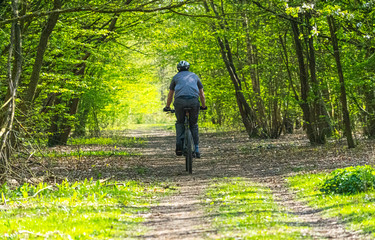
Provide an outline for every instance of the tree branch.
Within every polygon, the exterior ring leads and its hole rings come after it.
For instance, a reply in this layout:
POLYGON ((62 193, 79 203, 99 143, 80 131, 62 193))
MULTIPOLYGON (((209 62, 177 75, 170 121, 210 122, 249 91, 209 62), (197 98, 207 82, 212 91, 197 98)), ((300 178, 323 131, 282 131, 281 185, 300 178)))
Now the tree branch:
POLYGON ((260 3, 256 1, 250 1, 260 8, 264 10, 273 14, 274 15, 289 21, 293 21, 298 23, 302 23, 300 22, 295 19, 291 17, 287 17, 289 16, 285 14, 276 13, 278 12, 275 11, 265 7, 260 3))
POLYGON ((188 3, 194 2, 194 0, 186 0, 176 4, 172 4, 167 6, 154 8, 144 8, 143 6, 129 9, 129 8, 106 9, 101 6, 94 7, 92 6, 77 7, 73 8, 63 9, 59 9, 43 12, 40 11, 13 18, 2 21, 0 21, 0 26, 5 25, 17 20, 17 21, 24 20, 36 17, 40 17, 47 16, 53 14, 59 14, 79 12, 83 12, 104 13, 113 13, 136 12, 143 12, 145 13, 154 12, 173 9, 173 8, 177 8, 183 6, 188 3))
POLYGON ((190 17, 205 18, 213 18, 217 19, 217 17, 216 16, 206 15, 196 15, 184 13, 179 12, 172 10, 174 9, 169 9, 170 12, 180 15, 190 17))

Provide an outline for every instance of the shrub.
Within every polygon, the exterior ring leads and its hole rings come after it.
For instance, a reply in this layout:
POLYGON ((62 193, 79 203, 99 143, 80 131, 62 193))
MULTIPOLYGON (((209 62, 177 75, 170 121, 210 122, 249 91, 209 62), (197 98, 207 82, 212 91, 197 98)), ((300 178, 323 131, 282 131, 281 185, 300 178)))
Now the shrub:
POLYGON ((320 191, 324 193, 345 194, 354 194, 367 191, 369 190, 373 190, 375 186, 375 169, 370 166, 366 165, 364 166, 350 167, 342 169, 338 169, 329 174, 327 178, 321 187, 320 191))

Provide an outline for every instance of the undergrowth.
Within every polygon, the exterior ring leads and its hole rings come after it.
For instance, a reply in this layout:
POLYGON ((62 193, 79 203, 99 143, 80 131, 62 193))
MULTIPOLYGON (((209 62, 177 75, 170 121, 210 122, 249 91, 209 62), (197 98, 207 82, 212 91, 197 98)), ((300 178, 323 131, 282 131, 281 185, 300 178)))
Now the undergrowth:
MULTIPOLYGON (((303 174, 288 178, 288 182, 291 188, 295 190, 297 193, 298 198, 302 200, 315 209, 320 209, 320 213, 325 217, 337 218, 346 224, 348 228, 356 231, 360 230, 372 234, 372 237, 375 237, 375 211, 375 191, 370 189, 366 192, 359 192, 351 194, 338 194, 321 192, 320 190, 325 181, 330 174, 321 173, 323 174, 303 174)), ((340 173, 347 172, 342 169, 335 173, 340 173)), ((350 167, 347 171, 352 172, 350 167)), ((341 177, 341 174, 336 175, 341 177)))
POLYGON ((93 156, 107 157, 112 156, 123 156, 138 155, 135 153, 130 153, 126 151, 116 151, 118 150, 107 151, 99 150, 95 151, 91 150, 86 150, 84 151, 80 149, 81 150, 67 151, 69 152, 57 151, 50 151, 42 153, 38 153, 34 155, 41 157, 48 157, 52 158, 65 157, 74 157, 93 156))
POLYGON ((83 138, 70 138, 68 141, 68 145, 109 145, 127 147, 133 147, 139 145, 144 145, 145 141, 144 139, 138 138, 132 138, 126 137, 115 136, 111 137, 103 137, 83 138))
POLYGON ((323 193, 346 194, 354 194, 371 190, 374 190, 375 182, 375 169, 372 167, 367 165, 365 166, 349 167, 342 169, 338 169, 334 171, 330 174, 328 176, 322 185, 320 189, 323 193))
POLYGON ((120 182, 104 182, 90 180, 71 183, 67 181, 51 186, 44 183, 34 186, 27 183, 18 188, 13 190, 2 184, 1 190, 0 239, 121 239, 135 236, 143 230, 138 224, 144 220, 140 214, 149 210, 149 205, 162 195, 169 194, 171 190, 163 188, 161 184, 144 184, 136 181, 120 182))

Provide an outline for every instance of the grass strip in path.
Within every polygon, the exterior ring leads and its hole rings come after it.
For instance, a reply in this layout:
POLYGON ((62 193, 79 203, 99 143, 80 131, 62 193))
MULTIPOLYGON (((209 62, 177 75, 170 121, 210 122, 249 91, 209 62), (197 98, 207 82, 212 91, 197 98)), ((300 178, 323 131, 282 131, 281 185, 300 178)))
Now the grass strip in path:
POLYGON ((140 226, 140 222, 144 221, 141 213, 149 211, 149 206, 162 196, 171 192, 160 184, 146 184, 134 181, 105 183, 98 181, 87 181, 71 183, 65 181, 52 187, 42 183, 37 186, 26 184, 15 190, 10 190, 4 184, 1 190, 2 201, 0 207, 0 239, 115 239, 132 238, 144 231, 140 226))
POLYGON ((79 157, 77 158, 88 156, 102 157, 123 156, 128 156, 141 155, 137 153, 130 153, 126 151, 119 151, 115 150, 109 151, 97 150, 99 151, 79 150, 75 150, 73 151, 64 152, 60 151, 50 151, 48 152, 35 154, 35 156, 40 157, 58 158, 65 157, 79 157))
POLYGON ((115 146, 130 147, 143 146, 145 143, 145 139, 132 137, 134 138, 129 137, 117 136, 114 136, 110 137, 102 137, 82 138, 70 138, 68 141, 68 145, 110 145, 115 146))
POLYGON ((328 194, 324 194, 319 191, 320 187, 324 180, 327 174, 303 174, 288 178, 288 182, 291 188, 297 192, 298 198, 306 203, 313 208, 321 211, 320 214, 327 218, 338 218, 340 222, 345 223, 348 229, 352 231, 356 231, 358 236, 356 239, 375 239, 375 191, 350 195, 328 194), (359 234, 363 232, 368 234, 368 236, 362 235, 359 234))
POLYGON ((312 239, 307 233, 308 227, 298 224, 295 216, 289 214, 281 207, 275 203, 270 189, 266 188, 242 178, 223 178, 221 179, 215 179, 206 191, 206 195, 204 201, 208 214, 213 220, 214 227, 218 230, 218 235, 214 239, 312 239))

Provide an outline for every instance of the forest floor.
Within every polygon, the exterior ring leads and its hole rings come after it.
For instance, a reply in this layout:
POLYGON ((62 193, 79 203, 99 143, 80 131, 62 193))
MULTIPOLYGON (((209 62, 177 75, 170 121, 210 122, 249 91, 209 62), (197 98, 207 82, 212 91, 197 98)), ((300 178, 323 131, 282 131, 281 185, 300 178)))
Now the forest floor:
POLYGON ((202 158, 193 160, 193 174, 189 175, 185 170, 184 158, 174 156, 175 138, 172 131, 167 131, 160 129, 128 131, 125 136, 148 139, 145 145, 128 149, 136 154, 126 157, 125 162, 123 157, 109 157, 100 162, 90 162, 90 158, 84 159, 78 164, 71 162, 61 162, 55 167, 54 174, 62 179, 79 180, 92 177, 94 172, 99 173, 101 178, 109 178, 117 180, 135 179, 144 182, 165 182, 177 190, 174 194, 160 199, 159 203, 151 206, 151 211, 143 216, 145 220, 143 226, 149 230, 137 238, 144 239, 213 239, 222 238, 220 231, 213 226, 212 222, 214 217, 205 211, 202 202, 203 195, 213 179, 232 178, 240 177, 249 181, 258 183, 271 190, 274 201, 279 205, 283 207, 284 211, 296 218, 295 224, 308 227, 305 234, 311 239, 371 239, 365 234, 348 230, 340 219, 323 217, 320 210, 313 209, 304 202, 297 199, 296 193, 289 189, 286 182, 287 177, 306 172, 312 173, 328 171, 349 166, 373 164, 375 160, 373 142, 361 141, 361 145, 354 149, 348 149, 343 141, 335 141, 323 146, 311 146, 303 135, 294 134, 282 137, 276 140, 263 140, 249 139, 245 133, 234 132, 218 133, 201 133, 201 142, 200 146, 202 158))

